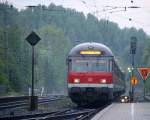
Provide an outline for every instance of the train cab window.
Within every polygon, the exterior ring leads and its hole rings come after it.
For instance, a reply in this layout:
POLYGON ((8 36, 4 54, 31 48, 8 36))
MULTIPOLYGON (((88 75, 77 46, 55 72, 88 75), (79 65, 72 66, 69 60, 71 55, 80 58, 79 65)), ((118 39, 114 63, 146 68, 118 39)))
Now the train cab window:
POLYGON ((82 62, 78 60, 73 60, 72 63, 72 71, 79 72, 84 72, 88 71, 89 64, 87 63, 89 62, 82 62))
POLYGON ((92 59, 94 58, 89 59, 85 58, 85 59, 83 58, 81 59, 76 59, 72 60, 72 65, 71 63, 72 69, 72 71, 79 72, 108 72, 109 70, 109 64, 108 59, 92 59))
POLYGON ((106 60, 96 60, 95 62, 91 63, 91 71, 97 71, 95 72, 102 71, 108 71, 107 62, 106 60))

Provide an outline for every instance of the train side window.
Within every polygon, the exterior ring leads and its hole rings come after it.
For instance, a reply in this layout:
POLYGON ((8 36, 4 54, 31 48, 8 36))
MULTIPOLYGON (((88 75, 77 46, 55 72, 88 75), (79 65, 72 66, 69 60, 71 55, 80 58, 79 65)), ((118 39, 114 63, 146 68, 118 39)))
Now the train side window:
POLYGON ((114 72, 117 76, 119 72, 118 67, 114 61, 114 72))
POLYGON ((68 66, 69 71, 70 70, 72 65, 71 66, 72 62, 72 59, 69 59, 69 57, 66 61, 66 62, 68 66))
POLYGON ((115 74, 116 72, 116 65, 114 61, 113 63, 113 70, 115 74))
POLYGON ((109 60, 108 68, 110 69, 107 69, 111 72, 113 69, 112 65, 113 67, 113 63, 112 60, 109 60))

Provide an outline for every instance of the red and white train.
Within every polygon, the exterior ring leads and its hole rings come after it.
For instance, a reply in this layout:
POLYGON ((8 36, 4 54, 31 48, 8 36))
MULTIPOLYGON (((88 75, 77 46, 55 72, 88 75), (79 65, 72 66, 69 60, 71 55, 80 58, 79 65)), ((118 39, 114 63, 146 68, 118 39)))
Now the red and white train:
POLYGON ((71 100, 79 105, 82 105, 90 103, 112 100, 114 97, 124 92, 125 90, 125 86, 124 75, 122 71, 119 68, 116 62, 113 54, 111 50, 106 46, 102 44, 93 42, 83 43, 78 45, 71 49, 70 53, 69 53, 67 61, 68 69, 68 90, 71 100))

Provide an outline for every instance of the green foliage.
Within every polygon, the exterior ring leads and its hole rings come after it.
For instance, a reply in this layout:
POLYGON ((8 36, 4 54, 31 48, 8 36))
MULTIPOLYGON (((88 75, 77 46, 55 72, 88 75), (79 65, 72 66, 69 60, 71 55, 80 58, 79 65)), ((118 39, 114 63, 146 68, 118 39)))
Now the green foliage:
POLYGON ((2 60, 0 60, 0 69, 1 67, 0 72, 0 85, 5 84, 5 85, 9 83, 8 80, 7 80, 5 75, 2 70, 3 70, 4 66, 4 64, 2 60))
POLYGON ((41 62, 38 62, 38 67, 39 71, 38 71, 41 77, 39 79, 44 81, 44 87, 45 85, 47 89, 48 87, 48 91, 59 90, 57 89, 63 88, 66 79, 65 75, 66 67, 65 63, 66 61, 66 57, 70 47, 71 47, 71 44, 69 40, 65 38, 64 34, 62 30, 56 27, 52 26, 47 26, 42 28, 38 31, 42 39, 43 40, 39 42, 41 43, 37 46, 39 52, 36 54, 40 54, 39 55, 37 60, 41 62), (58 85, 62 85, 60 86, 58 88, 58 85), (44 76, 46 77, 43 77, 44 76))

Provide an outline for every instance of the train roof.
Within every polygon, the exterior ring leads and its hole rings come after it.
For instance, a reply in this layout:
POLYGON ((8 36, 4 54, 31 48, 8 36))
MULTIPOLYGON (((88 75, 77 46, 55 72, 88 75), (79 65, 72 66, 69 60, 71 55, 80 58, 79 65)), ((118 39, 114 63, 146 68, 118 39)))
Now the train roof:
POLYGON ((85 42, 87 43, 82 43, 78 45, 77 45, 71 49, 70 54, 69 52, 69 56, 81 56, 80 53, 82 51, 100 51, 104 53, 105 54, 99 55, 102 56, 114 56, 111 50, 105 45, 100 43, 90 42, 85 42))

